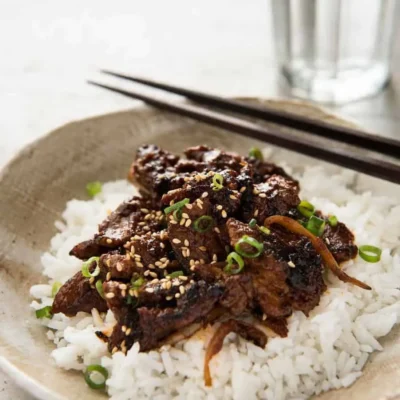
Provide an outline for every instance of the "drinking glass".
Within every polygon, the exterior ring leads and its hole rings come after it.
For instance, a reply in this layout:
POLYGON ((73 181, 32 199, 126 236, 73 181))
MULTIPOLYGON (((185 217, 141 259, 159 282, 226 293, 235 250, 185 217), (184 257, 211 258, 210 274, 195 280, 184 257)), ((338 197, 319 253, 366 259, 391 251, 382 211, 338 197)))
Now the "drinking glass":
POLYGON ((390 58, 399 0, 272 0, 272 5, 276 47, 282 74, 291 87, 294 95, 320 102, 340 104, 366 97, 379 91, 389 81, 390 58))

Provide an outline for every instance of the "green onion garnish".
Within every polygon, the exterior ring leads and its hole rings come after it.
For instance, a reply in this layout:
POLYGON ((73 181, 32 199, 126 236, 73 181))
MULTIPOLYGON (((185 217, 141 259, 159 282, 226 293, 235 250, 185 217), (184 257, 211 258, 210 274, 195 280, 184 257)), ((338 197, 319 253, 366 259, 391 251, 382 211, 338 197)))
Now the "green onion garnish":
POLYGON ((316 236, 321 236, 324 231, 326 223, 325 220, 324 220, 313 215, 309 220, 306 225, 306 229, 316 236))
POLYGON ((180 221, 182 217, 182 208, 178 209, 173 211, 173 216, 175 220, 176 221, 180 221))
POLYGON ((104 299, 105 298, 103 288, 103 281, 99 279, 99 280, 96 281, 95 285, 96 289, 101 297, 104 299))
POLYGON ((102 191, 102 186, 101 182, 97 181, 93 182, 89 182, 86 186, 86 189, 89 196, 92 197, 93 197, 98 194, 102 191))
POLYGON ((269 235, 271 232, 268 228, 264 226, 262 226, 258 227, 259 230, 266 235, 269 235))
POLYGON ((381 258, 382 251, 380 248, 370 245, 364 245, 359 247, 359 254, 362 259, 368 262, 373 263, 379 262, 381 258))
POLYGON ((84 374, 84 378, 88 386, 93 389, 103 389, 105 388, 105 384, 108 377, 108 370, 100 365, 89 365, 86 369, 84 374), (101 379, 100 383, 96 382, 100 379, 97 378, 101 379), (96 381, 92 379, 94 375, 96 381))
POLYGON ((337 226, 338 222, 338 220, 336 216, 333 215, 328 217, 328 221, 329 225, 333 227, 337 226))
POLYGON ((164 209, 164 212, 166 215, 176 210, 180 210, 182 208, 187 204, 191 201, 190 200, 189 198, 186 198, 164 209))
POLYGON ((193 225, 193 229, 198 232, 203 233, 207 232, 209 230, 213 227, 214 223, 214 221, 212 217, 204 215, 195 220, 194 224, 193 225))
POLYGON ((52 286, 51 296, 54 297, 55 297, 55 296, 59 290, 62 285, 60 282, 54 282, 52 286))
POLYGON ((310 203, 307 201, 304 200, 300 202, 301 203, 297 206, 297 210, 304 216, 308 218, 309 218, 313 215, 315 211, 315 207, 310 203))
POLYGON ((139 277, 139 278, 133 281, 131 281, 131 284, 134 289, 138 289, 139 288, 145 283, 145 279, 143 277, 139 277))
POLYGON ((253 218, 253 219, 250 220, 249 225, 250 228, 255 228, 257 224, 257 220, 253 218))
POLYGON ((235 252, 231 252, 227 257, 227 264, 224 269, 224 272, 228 274, 237 274, 241 272, 243 270, 244 266, 244 261, 242 257, 238 254, 235 252), (236 267, 233 266, 236 264, 236 267))
POLYGON ((47 306, 35 311, 36 316, 38 319, 47 318, 51 319, 52 317, 52 308, 51 306, 47 306))
POLYGON ((212 182, 212 185, 211 185, 214 191, 218 191, 222 189, 223 187, 223 183, 224 179, 222 175, 218 173, 216 174, 214 174, 212 182))
POLYGON ((254 147, 250 149, 249 153, 249 157, 252 157, 261 161, 263 160, 263 156, 261 150, 259 148, 255 147, 254 147))
POLYGON ((259 256, 262 252, 264 247, 263 243, 258 242, 256 239, 247 235, 244 235, 237 243, 235 246, 235 251, 240 255, 247 258, 255 258, 259 256), (243 244, 248 245, 254 248, 256 251, 252 253, 249 253, 243 250, 242 246, 243 244))
POLYGON ((171 273, 166 276, 170 278, 172 279, 173 278, 177 278, 181 276, 184 276, 185 275, 183 271, 175 271, 171 273))
POLYGON ((85 278, 89 278, 98 276, 100 273, 100 268, 98 263, 99 259, 99 257, 92 257, 90 258, 82 264, 82 274, 85 278), (89 270, 89 269, 93 262, 96 262, 96 267, 92 274, 89 270))

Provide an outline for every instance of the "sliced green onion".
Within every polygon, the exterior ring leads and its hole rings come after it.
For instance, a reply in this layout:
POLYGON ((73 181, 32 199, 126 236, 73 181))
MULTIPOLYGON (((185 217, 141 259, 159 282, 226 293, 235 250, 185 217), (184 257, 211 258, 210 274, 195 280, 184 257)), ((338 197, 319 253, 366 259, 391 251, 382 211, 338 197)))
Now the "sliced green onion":
POLYGON ((180 221, 182 217, 182 208, 178 209, 173 211, 173 216, 175 220, 176 221, 180 221))
POLYGON ((177 278, 181 276, 184 276, 185 275, 183 271, 175 271, 171 273, 166 276, 170 278, 172 279, 173 278, 177 278))
POLYGON ((212 217, 204 215, 195 220, 194 224, 193 225, 193 229, 198 232, 203 233, 207 232, 209 230, 213 227, 214 223, 214 221, 212 217))
POLYGON ((89 278, 98 276, 100 273, 100 268, 98 263, 99 259, 99 257, 92 257, 90 258, 82 264, 82 274, 85 278, 89 278), (92 274, 89 270, 89 269, 93 262, 96 262, 96 267, 92 274))
POLYGON ((268 230, 268 228, 264 226, 262 226, 258 227, 259 230, 266 235, 269 235, 271 232, 269 228, 268 230))
POLYGON ((328 221, 329 225, 333 227, 337 226, 338 222, 338 220, 336 216, 333 215, 328 217, 328 221))
POLYGON ((51 319, 52 317, 52 308, 51 306, 48 306, 44 307, 35 311, 36 316, 38 319, 47 318, 51 319))
POLYGON ((104 389, 106 385, 105 384, 108 377, 108 370, 100 365, 98 365, 92 364, 94 365, 89 365, 86 369, 84 374, 84 378, 87 384, 90 388, 98 390, 99 389, 104 389), (94 381, 92 375, 101 375, 102 379, 100 383, 94 381))
POLYGON ((145 282, 145 279, 143 277, 139 277, 139 278, 131 282, 133 288, 136 289, 140 288, 145 282))
POLYGON ((105 298, 103 288, 103 281, 99 279, 99 280, 96 281, 95 286, 99 294, 103 299, 105 298))
POLYGON ((315 207, 310 203, 307 201, 304 200, 300 202, 301 203, 297 206, 297 210, 304 216, 308 218, 309 218, 313 215, 315 211, 315 207))
POLYGON ((214 174, 212 182, 212 185, 211 185, 214 191, 218 191, 222 189, 223 187, 223 183, 224 179, 222 175, 218 173, 216 174, 214 174))
POLYGON ((61 287, 63 285, 59 282, 54 282, 52 286, 51 296, 54 297, 55 297, 55 296, 61 287))
POLYGON ((257 220, 253 218, 253 219, 250 220, 249 225, 250 228, 255 228, 257 224, 257 220))
POLYGON ((313 215, 309 220, 306 225, 306 229, 316 236, 321 236, 324 231, 326 223, 325 220, 324 220, 313 215))
POLYGON ((250 149, 249 153, 249 157, 252 157, 261 161, 263 160, 263 155, 260 149, 256 147, 254 147, 250 149))
POLYGON ((89 182, 86 186, 86 189, 89 196, 92 197, 93 197, 98 194, 102 191, 102 186, 101 182, 97 181, 93 182, 89 182))
POLYGON ((259 256, 262 252, 264 247, 263 243, 258 242, 256 239, 250 236, 246 235, 244 235, 237 243, 235 246, 235 251, 240 255, 247 258, 255 258, 259 256), (243 250, 242 245, 245 245, 243 244, 253 247, 256 251, 252 253, 249 253, 243 250))
POLYGON ((379 262, 381 258, 382 251, 380 248, 370 245, 364 245, 359 247, 359 254, 362 259, 368 262, 373 263, 379 262))
POLYGON ((237 274, 241 272, 243 270, 244 266, 244 261, 242 257, 238 254, 235 252, 231 252, 227 257, 227 264, 224 269, 224 272, 228 274, 237 274))
POLYGON ((190 200, 189 198, 186 198, 164 209, 164 213, 167 214, 168 214, 176 210, 178 210, 182 208, 187 204, 191 201, 190 200))

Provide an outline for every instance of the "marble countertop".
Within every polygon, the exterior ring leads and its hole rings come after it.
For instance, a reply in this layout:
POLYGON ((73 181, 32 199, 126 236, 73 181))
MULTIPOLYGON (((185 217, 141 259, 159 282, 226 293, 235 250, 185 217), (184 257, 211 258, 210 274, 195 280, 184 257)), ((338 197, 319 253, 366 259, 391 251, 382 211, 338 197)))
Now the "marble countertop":
MULTIPOLYGON (((88 86, 84 81, 90 77, 112 82, 111 78, 103 79, 97 71, 100 67, 134 73, 226 96, 290 97, 287 91, 279 85, 278 72, 274 57, 270 4, 268 0, 255 0, 248 2, 241 0, 204 0, 200 2, 192 0, 147 1, 131 0, 85 0, 53 1, 3 0, 0 15, 0 104, 2 111, 0 118, 0 166, 4 165, 18 150, 47 132, 70 121, 113 111, 131 108, 140 103, 88 86)), ((344 106, 329 109, 357 122, 369 130, 400 139, 398 112, 400 104, 400 44, 396 44, 394 53, 392 82, 387 89, 375 97, 344 106)), ((0 400, 26 400, 32 398, 14 386, 11 379, 0 373, 0 400)))

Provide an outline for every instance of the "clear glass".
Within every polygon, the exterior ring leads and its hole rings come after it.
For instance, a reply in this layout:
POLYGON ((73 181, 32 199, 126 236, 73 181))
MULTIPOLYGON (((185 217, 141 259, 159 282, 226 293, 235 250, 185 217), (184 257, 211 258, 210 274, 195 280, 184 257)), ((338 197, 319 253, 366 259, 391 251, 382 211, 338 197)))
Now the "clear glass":
POLYGON ((275 41, 282 74, 288 82, 295 96, 310 99, 314 101, 339 104, 359 99, 376 93, 388 82, 390 57, 399 0, 272 0, 275 41))

